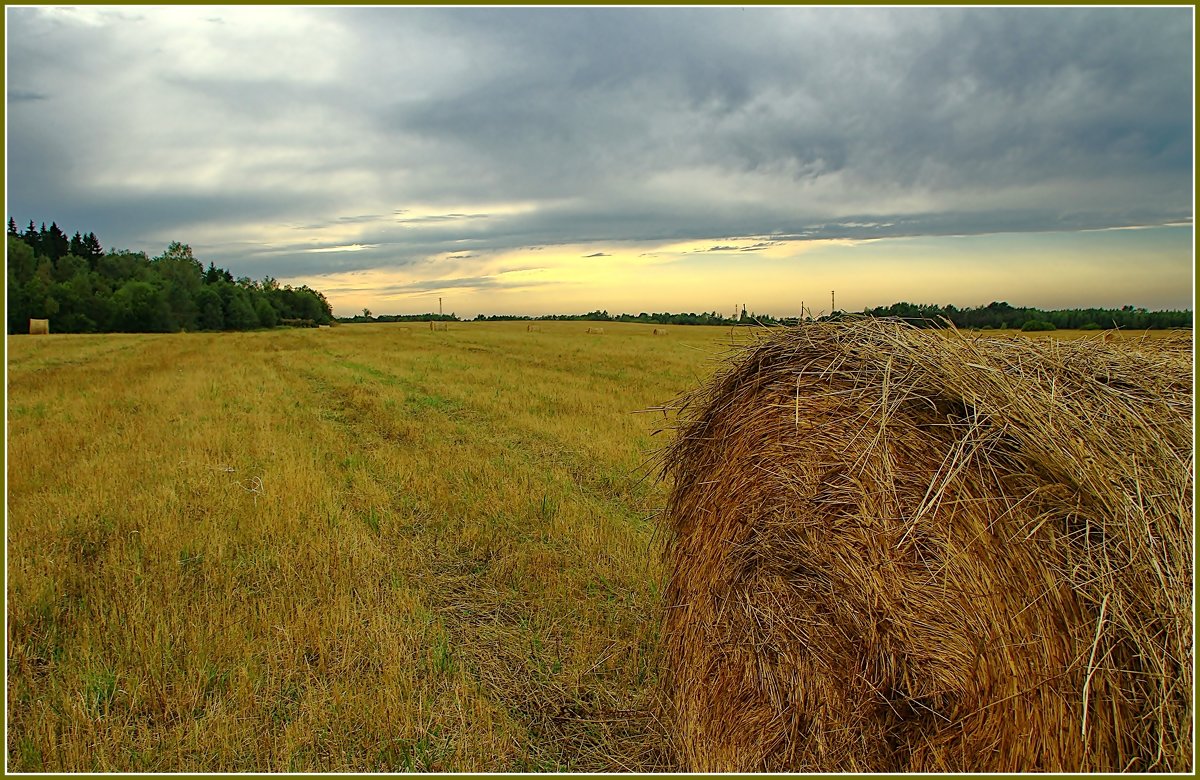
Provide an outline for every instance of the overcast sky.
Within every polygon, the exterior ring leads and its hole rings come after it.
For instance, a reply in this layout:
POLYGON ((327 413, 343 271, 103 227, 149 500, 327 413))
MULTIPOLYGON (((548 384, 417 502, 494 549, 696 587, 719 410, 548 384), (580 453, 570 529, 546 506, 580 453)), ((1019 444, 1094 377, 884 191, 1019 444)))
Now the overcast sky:
POLYGON ((69 233, 95 231, 104 245, 160 253, 172 239, 191 244, 199 258, 243 275, 311 285, 327 293, 338 314, 429 312, 441 296, 457 314, 734 309, 737 304, 778 315, 830 309, 830 290, 838 289, 837 307, 852 310, 904 300, 968 306, 1006 299, 1015 305, 1191 307, 1193 285, 1194 9, 492 8, 83 7, 7 9, 7 210, 18 223, 57 221, 69 233))

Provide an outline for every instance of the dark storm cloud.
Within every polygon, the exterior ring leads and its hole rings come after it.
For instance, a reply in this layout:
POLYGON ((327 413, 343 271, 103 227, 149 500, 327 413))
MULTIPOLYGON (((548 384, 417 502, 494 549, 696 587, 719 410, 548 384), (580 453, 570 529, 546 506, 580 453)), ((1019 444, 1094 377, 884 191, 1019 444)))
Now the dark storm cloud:
POLYGON ((415 264, 433 255, 604 241, 712 240, 712 251, 759 252, 769 241, 738 247, 729 238, 855 238, 1089 229, 1190 220, 1192 213, 1192 11, 1184 8, 1007 9, 641 8, 263 8, 252 10, 139 9, 137 16, 107 11, 8 8, 9 212, 20 221, 53 219, 117 245, 154 250, 170 236, 207 248, 236 272, 281 276, 415 264), (354 244, 355 252, 311 252, 354 244))
POLYGON ((1190 41, 1186 26, 1171 25, 1170 13, 1039 9, 964 11, 929 9, 842 13, 825 9, 765 9, 749 14, 728 10, 591 10, 575 14, 462 13, 464 36, 489 34, 517 57, 495 67, 494 74, 417 104, 396 104, 380 116, 384 122, 442 139, 494 173, 481 182, 500 181, 520 192, 554 196, 688 165, 705 164, 732 171, 776 172, 807 180, 843 171, 861 186, 874 182, 905 187, 1021 184, 1058 176, 1095 177, 1099 165, 1140 174, 1190 168, 1190 41))
MULTIPOLYGON (((106 248, 142 250, 154 256, 172 240, 188 243, 193 233, 248 219, 270 221, 286 215, 290 209, 304 208, 308 201, 296 196, 265 199, 255 193, 190 194, 174 193, 159 195, 132 193, 115 193, 93 196, 79 195, 61 200, 32 201, 24 199, 10 184, 8 210, 22 225, 30 219, 41 222, 41 215, 48 215, 67 231, 95 232, 106 248)), ((254 244, 239 245, 230 259, 252 254, 254 244)))

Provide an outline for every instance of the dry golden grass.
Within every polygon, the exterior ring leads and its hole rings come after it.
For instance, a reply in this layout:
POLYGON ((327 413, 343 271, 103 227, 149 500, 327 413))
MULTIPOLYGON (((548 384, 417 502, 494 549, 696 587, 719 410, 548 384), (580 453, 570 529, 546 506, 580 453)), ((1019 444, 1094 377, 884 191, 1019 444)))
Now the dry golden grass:
POLYGON ((668 510, 670 581, 665 597, 664 654, 673 736, 683 767, 696 771, 1192 771, 1192 606, 1193 600, 1192 346, 1190 336, 1134 341, 959 337, 870 320, 790 330, 754 346, 685 404, 680 436, 664 460, 675 483, 668 510))
POLYGON ((702 381, 729 329, 687 329, 668 342, 646 338, 647 326, 610 325, 605 340, 586 339, 578 323, 549 323, 531 340, 523 323, 469 323, 444 332, 390 324, 236 334, 9 337, 8 584, 8 768, 21 771, 272 771, 650 769, 669 767, 664 738, 650 704, 658 683, 657 620, 661 576, 650 517, 665 495, 640 469, 653 447, 654 414, 634 414, 702 381))

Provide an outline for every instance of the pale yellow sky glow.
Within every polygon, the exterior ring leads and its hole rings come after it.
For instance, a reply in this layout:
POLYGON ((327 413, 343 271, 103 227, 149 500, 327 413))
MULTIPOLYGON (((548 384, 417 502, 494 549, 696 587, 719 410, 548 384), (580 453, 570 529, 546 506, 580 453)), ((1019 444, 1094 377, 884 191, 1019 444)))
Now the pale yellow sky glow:
POLYGON ((1147 231, 1054 233, 857 240, 772 241, 769 236, 665 243, 570 245, 489 253, 443 253, 409 266, 320 275, 286 280, 323 290, 339 315, 351 314, 369 307, 375 314, 436 312, 439 296, 445 310, 459 315, 577 313, 606 308, 611 313, 711 311, 730 313, 743 303, 752 311, 780 316, 797 315, 802 302, 815 315, 830 311, 830 291, 836 291, 836 308, 850 312, 901 301, 976 306, 998 300, 1047 308, 1076 306, 1080 297, 1097 306, 1143 305, 1166 308, 1189 307, 1194 274, 1190 261, 1191 227, 1157 228, 1153 241, 1120 238, 1147 231))

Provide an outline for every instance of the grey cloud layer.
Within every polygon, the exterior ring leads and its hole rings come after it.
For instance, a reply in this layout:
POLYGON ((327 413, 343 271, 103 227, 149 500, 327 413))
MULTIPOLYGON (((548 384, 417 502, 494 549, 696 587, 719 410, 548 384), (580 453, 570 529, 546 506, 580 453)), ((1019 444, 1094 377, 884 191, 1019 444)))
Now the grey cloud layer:
POLYGON ((8 9, 9 212, 19 220, 51 218, 117 245, 176 238, 211 247, 234 269, 279 276, 414 262, 433 253, 594 241, 700 239, 758 236, 821 238, 1094 228, 1191 219, 1192 9, 380 9, 259 9, 289 22, 257 32, 232 11, 172 27, 166 9, 146 9, 85 24, 36 9, 8 9), (222 240, 220 225, 338 226, 340 239, 370 246, 359 253, 313 253, 307 238, 262 246, 222 240), (488 204, 533 203, 520 213, 490 213, 488 204), (418 205, 440 213, 408 213, 418 205))

